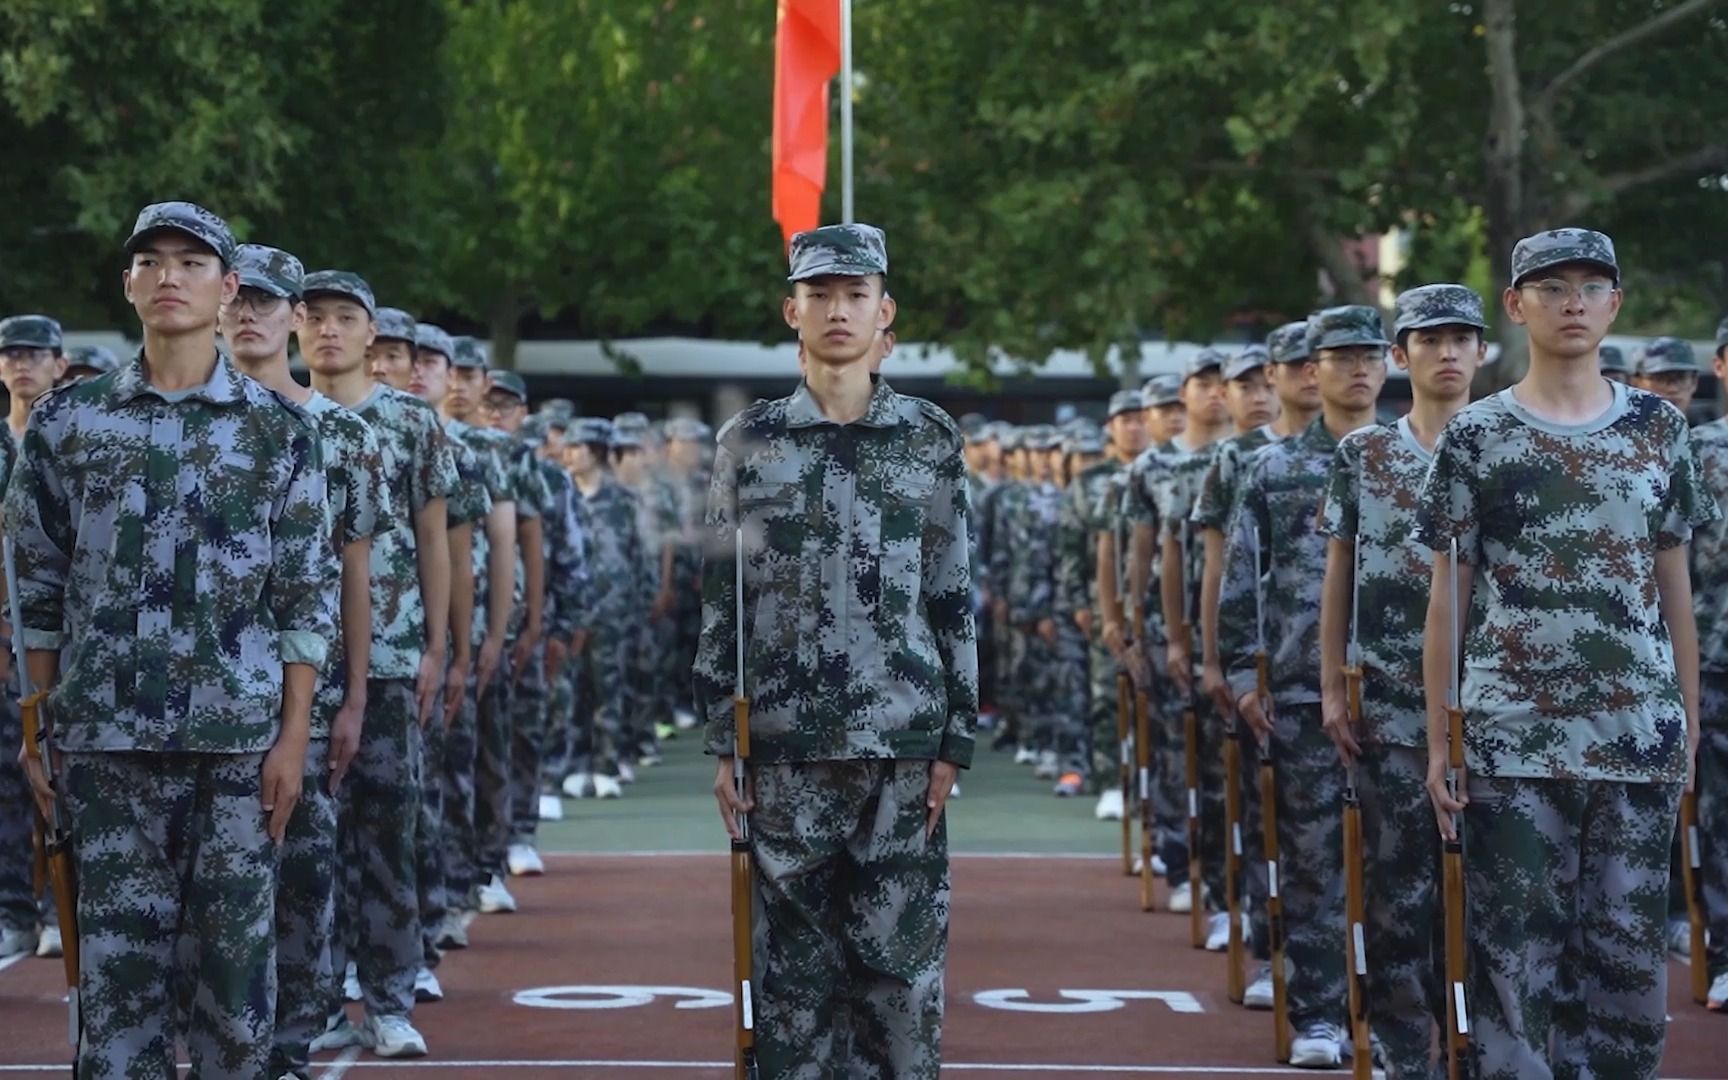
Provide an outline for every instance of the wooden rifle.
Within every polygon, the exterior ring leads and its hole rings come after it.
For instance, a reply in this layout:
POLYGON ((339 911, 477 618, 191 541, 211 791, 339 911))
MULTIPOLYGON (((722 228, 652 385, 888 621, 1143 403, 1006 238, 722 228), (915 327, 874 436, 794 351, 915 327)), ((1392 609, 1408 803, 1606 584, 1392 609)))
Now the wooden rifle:
MULTIPOLYGON (((1365 910, 1366 896, 1362 811, 1356 784, 1356 762, 1347 765, 1344 795, 1343 834, 1346 892, 1346 961, 1348 1009, 1353 1049, 1352 1070, 1354 1080, 1371 1080, 1373 1070, 1366 984, 1365 910)), ((1349 726, 1360 740, 1364 731, 1361 654, 1359 639, 1359 603, 1361 538, 1359 532, 1354 541, 1352 560, 1350 636, 1343 673, 1349 726)))
MULTIPOLYGON (((1190 663, 1187 675, 1189 688, 1184 705, 1184 764, 1187 806, 1186 830, 1188 853, 1189 886, 1191 895, 1190 918, 1191 948, 1204 948, 1207 935, 1207 913, 1201 849, 1199 726, 1195 700, 1198 690, 1190 663)), ((1182 600, 1183 624, 1170 630, 1180 635, 1191 650, 1194 643, 1192 601, 1186 580, 1190 523, 1184 519, 1179 528, 1178 586, 1182 600)))
MULTIPOLYGON (((1291 1055, 1283 916, 1279 888, 1279 868, 1280 858, 1277 821, 1276 766, 1273 741, 1269 736, 1262 744, 1259 771, 1259 790, 1261 803, 1264 858, 1267 864, 1268 886, 1267 906, 1273 991, 1274 1035, 1276 1061, 1287 1062, 1291 1055)), ((1263 569, 1259 527, 1251 525, 1250 539, 1255 579, 1257 693, 1263 709, 1270 710, 1270 673, 1265 630, 1265 573, 1263 569)))
MULTIPOLYGON (((1453 814, 1451 838, 1443 840, 1442 869, 1447 1026, 1444 1036, 1448 1080, 1462 1080, 1470 1048, 1469 1020, 1465 987, 1467 974, 1467 941, 1462 823, 1460 815, 1453 814)), ((1448 581, 1448 671, 1447 704, 1448 764, 1446 780, 1449 794, 1457 799, 1460 775, 1464 767, 1463 716, 1460 702, 1458 548, 1456 537, 1451 541, 1448 581)))
POLYGON ((1696 790, 1683 792, 1680 804, 1680 831, 1682 855, 1682 882, 1685 895, 1690 941, 1690 994, 1694 1002, 1701 1005, 1707 1004, 1709 983, 1709 965, 1706 952, 1706 910, 1702 895, 1702 871, 1696 790))
MULTIPOLYGON (((754 1028, 753 929, 753 852, 748 815, 740 810, 735 816, 737 838, 732 840, 730 858, 734 981, 738 991, 735 1006, 735 1080, 759 1080, 754 1028)), ((742 521, 735 522, 735 661, 734 700, 735 743, 733 759, 733 791, 742 803, 748 792, 746 765, 750 755, 750 703, 745 694, 744 599, 744 550, 742 521)))

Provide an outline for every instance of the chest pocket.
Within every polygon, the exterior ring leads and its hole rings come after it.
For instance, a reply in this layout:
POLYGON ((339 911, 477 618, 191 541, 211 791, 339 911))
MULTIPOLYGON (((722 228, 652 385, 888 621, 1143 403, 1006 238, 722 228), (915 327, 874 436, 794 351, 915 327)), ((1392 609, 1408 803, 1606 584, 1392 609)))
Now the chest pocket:
POLYGON ((778 469, 764 472, 751 481, 739 485, 736 496, 739 521, 744 531, 746 551, 758 553, 761 560, 796 558, 803 549, 806 529, 804 491, 796 469, 778 469))

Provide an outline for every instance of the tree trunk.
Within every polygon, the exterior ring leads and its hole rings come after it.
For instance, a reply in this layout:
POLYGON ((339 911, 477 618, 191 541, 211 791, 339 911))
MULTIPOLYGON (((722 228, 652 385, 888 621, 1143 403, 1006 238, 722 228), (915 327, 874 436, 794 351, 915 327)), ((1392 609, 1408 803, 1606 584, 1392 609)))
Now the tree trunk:
MULTIPOLYGON (((1512 246, 1527 233, 1524 182, 1524 150, 1526 131, 1524 93, 1517 59, 1516 0, 1485 0, 1483 7, 1487 69, 1491 90, 1491 105, 1487 125, 1484 156, 1486 207, 1486 245, 1497 288, 1509 281, 1512 246)), ((1528 365, 1527 339, 1521 328, 1509 324, 1502 315, 1499 324, 1500 361, 1483 371, 1476 381, 1479 392, 1501 388, 1521 378, 1528 365)))
POLYGON ((518 287, 507 283, 495 298, 488 311, 488 322, 492 367, 514 371, 519 337, 519 322, 524 310, 518 287))

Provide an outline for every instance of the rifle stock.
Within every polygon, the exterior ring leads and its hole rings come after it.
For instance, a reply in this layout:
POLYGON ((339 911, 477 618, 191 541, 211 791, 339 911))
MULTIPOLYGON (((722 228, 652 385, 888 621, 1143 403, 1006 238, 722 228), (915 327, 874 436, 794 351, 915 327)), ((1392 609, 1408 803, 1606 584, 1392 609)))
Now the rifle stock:
MULTIPOLYGON (((1346 887, 1346 953, 1347 993, 1352 1045, 1359 1048, 1370 1046, 1366 980, 1367 962, 1365 939, 1365 857, 1361 806, 1355 782, 1355 768, 1349 765, 1344 798, 1343 835, 1346 887)), ((1352 728, 1359 733, 1362 729, 1361 667, 1352 663, 1343 669, 1346 692, 1346 706, 1352 728)), ((1354 1080, 1369 1080, 1372 1076, 1372 1054, 1359 1051, 1351 1057, 1354 1080)))
MULTIPOLYGON (((1462 820, 1454 813, 1452 837, 1442 842, 1442 874, 1447 1024, 1444 1041, 1449 1080, 1460 1080, 1466 1071, 1470 1048, 1469 1019, 1466 991, 1468 946, 1462 820)), ((1449 585, 1447 728, 1447 787, 1455 800, 1465 763, 1463 713, 1461 705, 1459 649, 1458 543, 1455 538, 1450 542, 1449 585)))
POLYGON ((1682 856, 1682 882, 1686 900, 1691 956, 1689 973, 1690 995, 1696 1004, 1707 1005, 1709 982, 1709 965, 1706 952, 1706 911, 1702 895, 1702 869, 1696 792, 1691 791, 1682 793, 1680 807, 1680 821, 1682 856))
MULTIPOLYGON (((740 837, 731 841, 731 902, 733 926, 733 951, 734 981, 738 989, 735 1005, 735 1080, 758 1080, 758 1070, 754 1038, 753 934, 753 851, 747 816, 741 813, 737 815, 740 837)), ((734 790, 741 799, 746 795, 745 768, 750 752, 748 699, 739 694, 734 700, 736 743, 733 767, 734 790)))

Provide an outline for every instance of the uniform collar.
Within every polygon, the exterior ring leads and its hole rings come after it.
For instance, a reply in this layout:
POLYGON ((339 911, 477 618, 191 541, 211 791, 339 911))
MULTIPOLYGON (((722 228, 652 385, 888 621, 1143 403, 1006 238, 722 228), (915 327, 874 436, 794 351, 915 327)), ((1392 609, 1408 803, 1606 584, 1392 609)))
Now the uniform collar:
MULTIPOLYGON (((873 394, 867 411, 855 424, 867 427, 886 428, 899 424, 901 420, 898 407, 898 395, 880 375, 872 375, 873 394)), ((785 419, 789 428, 799 428, 825 425, 839 426, 825 416, 809 391, 807 383, 801 380, 797 389, 788 401, 785 419)))
POLYGON ((216 364, 208 381, 202 385, 170 395, 151 385, 144 373, 144 353, 141 346, 131 362, 122 368, 117 375, 115 387, 119 402, 125 403, 146 395, 163 400, 189 401, 195 400, 217 405, 237 404, 246 402, 246 392, 242 377, 220 349, 216 350, 216 364))
POLYGON ((1339 445, 1339 441, 1325 424, 1324 414, 1317 416, 1303 432, 1301 437, 1305 445, 1310 448, 1327 452, 1331 452, 1339 445))

